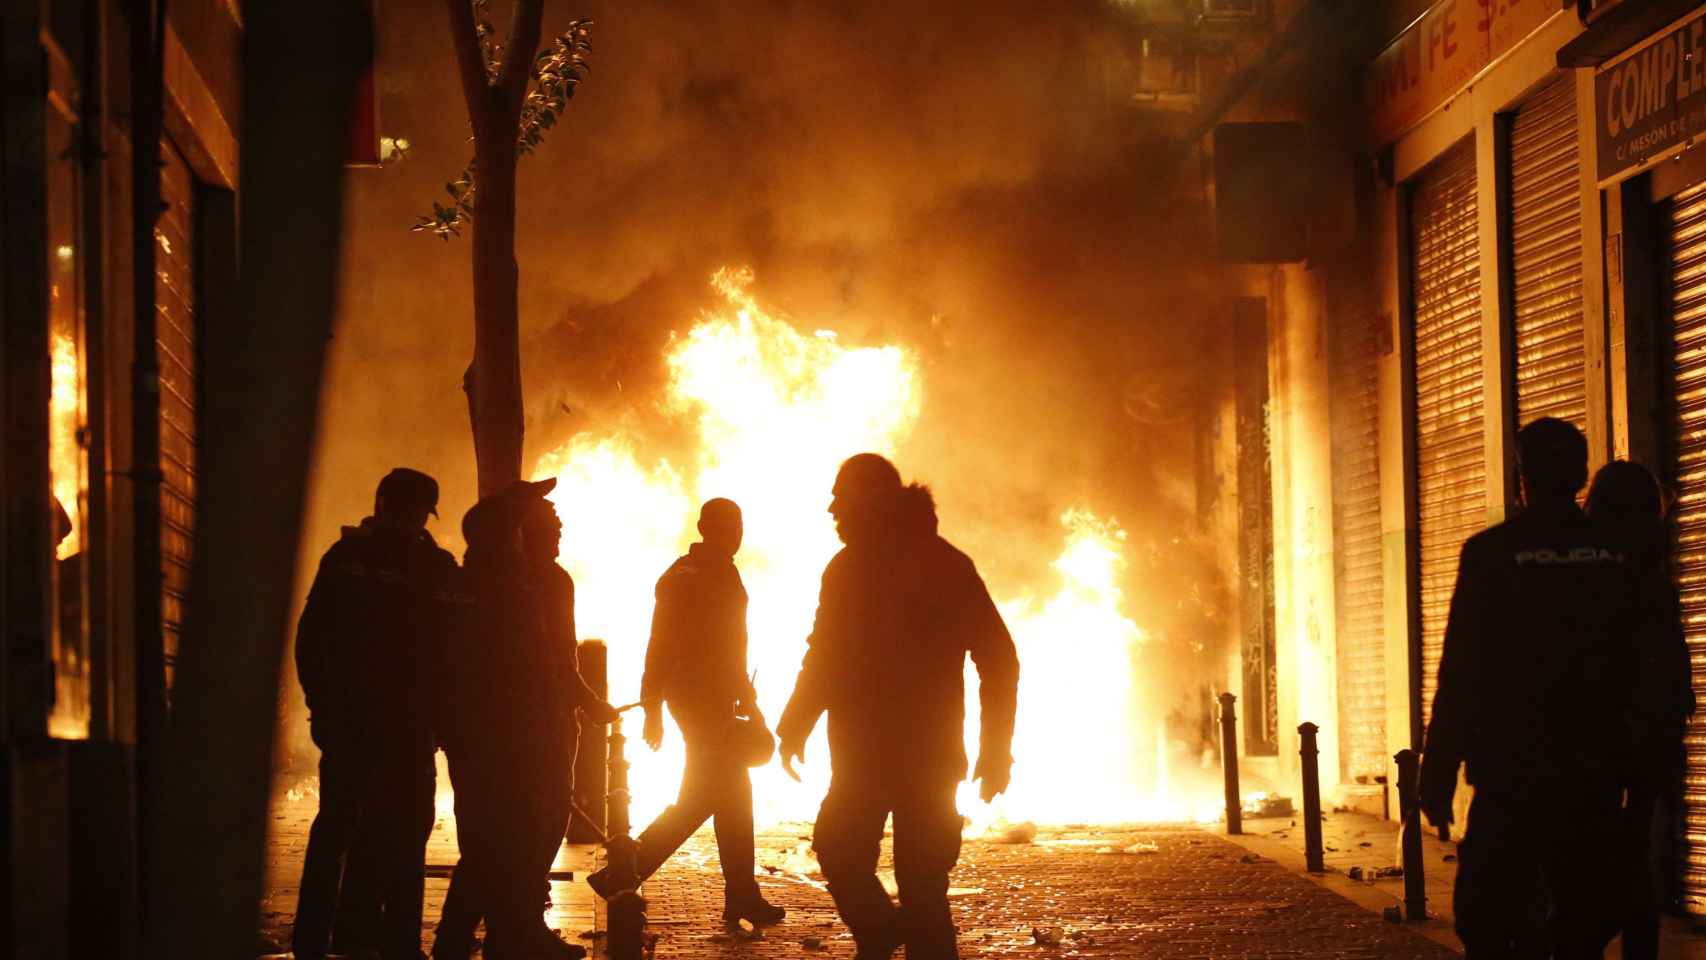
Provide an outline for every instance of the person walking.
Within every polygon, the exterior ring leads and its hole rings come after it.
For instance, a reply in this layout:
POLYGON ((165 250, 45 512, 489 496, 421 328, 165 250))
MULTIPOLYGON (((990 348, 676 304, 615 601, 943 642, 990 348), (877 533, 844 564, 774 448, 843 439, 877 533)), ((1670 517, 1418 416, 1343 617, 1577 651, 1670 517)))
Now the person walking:
POLYGON ((962 825, 955 792, 968 773, 964 739, 964 664, 968 653, 978 670, 981 713, 980 750, 974 774, 986 802, 1005 791, 1010 777, 1019 666, 1013 641, 971 560, 938 534, 934 498, 922 484, 904 485, 893 463, 869 452, 849 458, 838 471, 829 508, 844 546, 824 570, 816 619, 795 687, 778 725, 784 770, 793 776, 819 718, 827 714, 832 779, 814 827, 813 845, 835 905, 854 936, 859 960, 887 959, 903 944, 910 960, 957 958, 956 934, 947 899, 950 872, 959 858, 962 825), (899 905, 892 901, 875 874, 880 845, 891 814, 899 905))
POLYGON ((473 951, 474 930, 483 915, 487 932, 484 955, 492 960, 582 957, 585 949, 564 941, 543 923, 541 893, 564 835, 572 802, 573 766, 578 737, 577 708, 598 723, 611 723, 617 712, 587 686, 577 670, 573 581, 555 562, 562 525, 545 496, 556 481, 520 482, 477 503, 464 517, 466 588, 472 599, 472 617, 451 656, 446 709, 453 715, 444 739, 455 798, 455 813, 461 859, 453 874, 434 944, 434 958, 466 957, 473 951))
POLYGON ((1525 506, 1513 518, 1474 535, 1464 545, 1450 609, 1421 773, 1422 810, 1437 827, 1451 823, 1460 766, 1475 789, 1462 842, 1454 895, 1456 927, 1470 960, 1537 955, 1567 960, 1600 956, 1618 927, 1615 876, 1623 759, 1628 746, 1623 720, 1631 700, 1635 658, 1628 638, 1641 628, 1641 573, 1619 543, 1586 517, 1574 499, 1587 479, 1587 445, 1579 429, 1559 419, 1542 418, 1522 428, 1516 441, 1525 506), (1552 915, 1544 930, 1530 919, 1537 904, 1550 904, 1552 915))
POLYGON ((1661 490, 1655 477, 1644 466, 1628 461, 1612 461, 1596 472, 1584 505, 1589 518, 1623 548, 1643 573, 1642 582, 1650 587, 1641 604, 1646 624, 1628 638, 1637 656, 1628 723, 1632 739, 1626 779, 1621 841, 1627 865, 1621 947, 1623 960, 1655 960, 1658 955, 1660 903, 1673 897, 1660 894, 1674 886, 1670 870, 1658 869, 1656 851, 1669 847, 1667 824, 1679 804, 1684 761, 1683 735, 1685 723, 1696 707, 1687 648, 1684 639, 1679 596, 1670 569, 1661 490))
POLYGON ((325 956, 352 849, 362 848, 368 881, 349 893, 354 900, 340 950, 371 949, 390 959, 419 957, 425 846, 433 823, 435 783, 432 665, 441 657, 441 596, 457 574, 455 561, 425 530, 427 516, 437 513, 438 483, 422 472, 397 467, 378 484, 373 515, 348 528, 322 558, 298 626, 295 660, 309 710, 311 738, 320 749, 320 808, 311 827, 293 936, 294 955, 305 960, 325 956))
MULTIPOLYGON (((717 498, 703 504, 697 526, 701 539, 669 567, 656 584, 654 615, 641 686, 641 702, 645 711, 643 739, 655 752, 664 740, 662 709, 666 703, 686 743, 686 764, 678 799, 649 825, 638 838, 637 880, 649 878, 708 818, 713 820, 724 883, 724 923, 766 926, 782 921, 786 911, 764 900, 755 878, 753 803, 748 763, 761 753, 766 759, 775 749, 746 670, 748 597, 734 559, 742 544, 744 528, 741 510, 732 500, 717 498)), ((616 894, 608 867, 588 877, 589 885, 604 898, 616 894)))

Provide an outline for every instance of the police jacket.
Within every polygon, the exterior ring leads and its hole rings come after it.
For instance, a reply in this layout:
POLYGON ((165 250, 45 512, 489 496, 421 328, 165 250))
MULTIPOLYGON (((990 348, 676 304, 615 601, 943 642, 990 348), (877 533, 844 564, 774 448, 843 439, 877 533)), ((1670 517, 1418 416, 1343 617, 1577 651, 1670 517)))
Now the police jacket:
POLYGON ((1643 572, 1618 542, 1594 526, 1571 499, 1535 503, 1514 518, 1471 537, 1464 546, 1450 608, 1431 719, 1426 732, 1422 786, 1425 797, 1448 797, 1460 762, 1467 763, 1467 779, 1478 788, 1521 791, 1565 779, 1612 776, 1626 760, 1636 644, 1630 641, 1648 627, 1641 605, 1652 597, 1643 586, 1643 572))
POLYGON ((641 684, 641 699, 648 711, 654 711, 661 701, 668 700, 680 719, 682 714, 701 715, 708 719, 731 716, 736 700, 750 704, 756 699, 746 672, 748 641, 746 617, 748 596, 732 558, 697 542, 665 572, 656 584, 654 613, 641 684))
POLYGON ((1013 641, 971 560, 937 534, 935 507, 926 488, 913 485, 900 494, 885 532, 869 541, 846 546, 825 568, 815 622, 795 688, 777 727, 782 743, 803 745, 821 715, 827 712, 832 766, 837 777, 848 775, 881 783, 960 781, 968 772, 964 741, 964 662, 968 653, 979 670, 982 756, 1004 762, 1010 757, 1019 668, 1013 641))
POLYGON ((432 665, 442 661, 445 618, 442 608, 459 572, 454 558, 423 531, 407 538, 387 530, 368 517, 359 526, 343 528, 341 537, 323 556, 298 625, 295 654, 298 676, 317 729, 379 731, 428 726, 435 693, 432 665))

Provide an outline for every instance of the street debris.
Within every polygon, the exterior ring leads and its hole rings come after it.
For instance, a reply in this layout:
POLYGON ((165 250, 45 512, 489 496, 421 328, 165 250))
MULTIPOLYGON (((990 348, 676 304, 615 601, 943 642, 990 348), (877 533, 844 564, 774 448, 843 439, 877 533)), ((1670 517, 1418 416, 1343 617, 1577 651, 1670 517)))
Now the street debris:
POLYGON ((817 880, 822 880, 822 872, 815 853, 809 842, 801 842, 794 847, 784 859, 781 870, 801 877, 817 880))
POLYGON ((1364 879, 1364 873, 1362 867, 1358 866, 1352 866, 1347 870, 1347 875, 1351 880, 1360 881, 1364 879))
POLYGON ((813 952, 826 950, 826 948, 821 938, 817 937, 809 936, 803 939, 801 943, 804 950, 813 952))
POLYGON ((1056 947, 1061 944, 1063 937, 1063 931, 1057 927, 1033 927, 1031 931, 1034 942, 1040 946, 1051 947, 1056 947))
POLYGON ((1375 879, 1387 879, 1400 878, 1404 876, 1404 871, 1402 866, 1386 866, 1378 868, 1375 872, 1375 879))
POLYGON ((1387 922, 1396 924, 1402 923, 1403 919, 1402 913, 1400 908, 1396 906, 1389 906, 1384 908, 1382 915, 1387 922))
POLYGON ((1097 849, 1096 854, 1142 855, 1159 853, 1159 845, 1154 842, 1140 840, 1126 847, 1117 849, 1111 846, 1104 846, 1097 849))
POLYGON ((1029 844, 1036 840, 1038 830, 1037 825, 1030 821, 1014 823, 998 819, 985 831, 984 838, 994 843, 1007 844, 1029 844))

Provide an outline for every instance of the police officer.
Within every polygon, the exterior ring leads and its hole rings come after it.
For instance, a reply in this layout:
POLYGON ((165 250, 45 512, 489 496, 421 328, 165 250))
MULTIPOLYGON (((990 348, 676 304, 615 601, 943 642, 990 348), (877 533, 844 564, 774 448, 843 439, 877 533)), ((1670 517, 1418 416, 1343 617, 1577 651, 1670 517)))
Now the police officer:
POLYGON ((563 941, 543 923, 540 896, 566 828, 572 796, 573 761, 578 740, 577 707, 599 723, 610 723, 616 711, 587 687, 577 671, 573 581, 554 563, 562 525, 544 495, 554 487, 554 479, 532 483, 520 482, 476 504, 464 518, 466 586, 473 598, 473 622, 453 651, 448 709, 453 717, 446 739, 461 858, 453 877, 434 948, 434 957, 461 957, 471 953, 473 929, 483 914, 488 929, 484 955, 492 959, 584 956, 584 948, 563 941))
POLYGON ((1659 911, 1661 902, 1672 899, 1669 889, 1674 871, 1661 853, 1669 843, 1654 843, 1655 825, 1667 835, 1671 809, 1678 800, 1685 763, 1684 732, 1696 706, 1678 595, 1670 570, 1663 498, 1657 478, 1639 464, 1621 459, 1602 466, 1589 488, 1584 507, 1590 519, 1616 540, 1645 574, 1642 584, 1657 592, 1641 602, 1647 627, 1628 640, 1636 650, 1635 693, 1629 714, 1631 740, 1623 818, 1622 848, 1627 868, 1620 953, 1624 960, 1656 960, 1659 952, 1659 911))
POLYGON ((791 775, 820 716, 827 712, 832 779, 815 824, 813 843, 830 893, 856 941, 858 959, 888 958, 903 943, 911 960, 958 957, 947 896, 949 873, 957 861, 962 827, 954 796, 965 775, 963 665, 968 652, 980 672, 981 749, 975 772, 985 802, 1006 790, 1019 670, 1014 644, 972 561, 938 535, 934 502, 927 487, 903 484, 894 465, 876 454, 860 454, 842 464, 829 508, 845 547, 825 568, 816 619, 796 685, 778 728, 785 770, 791 775), (892 812, 898 910, 875 875, 885 823, 892 812))
MULTIPOLYGON (((761 727, 764 721, 746 671, 748 597, 733 559, 743 540, 742 512, 734 502, 719 497, 703 504, 697 525, 703 539, 672 564, 656 584, 656 602, 641 687, 641 700, 645 710, 644 740, 655 751, 663 739, 662 707, 666 703, 686 742, 686 766, 678 800, 640 834, 637 857, 638 879, 647 878, 708 819, 713 817, 724 881, 724 922, 737 925, 743 919, 758 927, 782 921, 786 911, 764 900, 754 877, 754 836, 751 782, 739 735, 741 719, 761 727)), ((607 869, 587 878, 601 896, 613 895, 607 869)))
POLYGON ((322 559, 297 629, 296 664, 309 709, 311 736, 320 749, 320 807, 312 827, 304 864, 292 949, 299 958, 319 958, 326 952, 346 861, 358 838, 369 853, 373 888, 360 896, 371 899, 377 928, 349 931, 357 946, 379 950, 386 957, 418 957, 425 844, 432 828, 435 785, 431 677, 426 668, 440 658, 438 599, 456 575, 456 561, 425 530, 427 515, 436 513, 438 483, 424 473, 400 467, 387 474, 378 485, 373 515, 343 533, 322 559))
POLYGON ((1462 843, 1454 899, 1456 926, 1470 960, 1516 956, 1599 957, 1617 928, 1616 849, 1626 725, 1634 662, 1631 635, 1642 627, 1640 573, 1616 541, 1588 520, 1574 499, 1586 482, 1587 447, 1580 431, 1564 421, 1542 417, 1519 431, 1518 452, 1525 506, 1514 518, 1471 537, 1463 549, 1449 617, 1422 769, 1422 810, 1435 825, 1450 824, 1460 764, 1475 790, 1462 843), (1549 932, 1530 919, 1536 905, 1551 903, 1549 932))

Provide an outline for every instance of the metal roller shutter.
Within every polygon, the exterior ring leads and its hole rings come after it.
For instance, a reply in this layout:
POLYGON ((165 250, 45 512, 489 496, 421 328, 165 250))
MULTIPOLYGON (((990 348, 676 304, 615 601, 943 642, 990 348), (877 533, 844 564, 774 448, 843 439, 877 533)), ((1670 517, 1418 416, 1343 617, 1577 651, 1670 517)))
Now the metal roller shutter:
POLYGON ((1517 111, 1510 133, 1510 188, 1516 409, 1519 425, 1545 416, 1560 417, 1586 430, 1585 359, 1582 296, 1581 191, 1577 133, 1577 109, 1574 79, 1566 75, 1551 83, 1517 111))
POLYGON ((1416 180, 1411 196, 1410 217, 1414 316, 1412 329, 1415 388, 1421 669, 1420 700, 1423 726, 1430 720, 1447 615, 1462 543, 1486 523, 1486 470, 1484 450, 1484 379, 1474 142, 1467 141, 1447 153, 1416 180))
POLYGON ((168 143, 162 143, 161 193, 165 209, 156 228, 156 299, 160 381, 160 462, 161 470, 162 634, 168 696, 171 690, 189 583, 195 521, 198 351, 194 246, 194 180, 181 154, 168 143))
POLYGON ((1365 313, 1334 325, 1331 341, 1333 481, 1336 575, 1336 624, 1341 742, 1341 774, 1347 782, 1369 782, 1386 772, 1389 764, 1385 725, 1385 679, 1383 579, 1378 441, 1378 381, 1377 318, 1365 313))
MULTIPOLYGON (((1678 193, 1669 209, 1670 279, 1674 342, 1673 393, 1675 402, 1674 469, 1676 500, 1673 511, 1677 534, 1676 572, 1681 590, 1685 627, 1696 691, 1706 689, 1701 677, 1706 673, 1706 184, 1678 193)), ((1687 857, 1683 881, 1685 901, 1692 912, 1706 914, 1706 714, 1697 713, 1688 725, 1685 789, 1687 857)))

